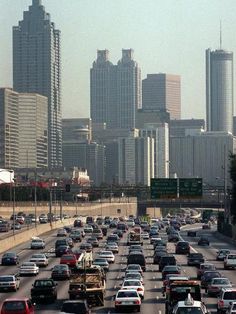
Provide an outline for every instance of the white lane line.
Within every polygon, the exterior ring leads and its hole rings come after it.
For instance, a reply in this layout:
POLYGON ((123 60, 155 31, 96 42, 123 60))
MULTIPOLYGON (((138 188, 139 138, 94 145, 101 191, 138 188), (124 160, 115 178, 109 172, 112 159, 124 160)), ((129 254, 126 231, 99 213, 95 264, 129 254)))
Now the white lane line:
POLYGON ((159 300, 159 296, 156 296, 156 299, 159 300))
POLYGON ((157 286, 155 284, 154 289, 157 289, 157 286))
POLYGON ((157 277, 153 276, 153 280, 154 279, 157 277))
POLYGON ((160 309, 158 313, 161 314, 162 312, 160 309))

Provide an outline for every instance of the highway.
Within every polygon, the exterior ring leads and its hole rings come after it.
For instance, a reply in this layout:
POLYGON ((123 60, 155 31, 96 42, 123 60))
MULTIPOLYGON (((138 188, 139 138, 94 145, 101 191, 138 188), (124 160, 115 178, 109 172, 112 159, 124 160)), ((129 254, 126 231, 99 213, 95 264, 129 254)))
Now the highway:
MULTIPOLYGON (((218 239, 214 235, 214 229, 210 230, 201 230, 201 224, 186 225, 181 231, 183 239, 189 241, 192 247, 192 251, 197 251, 202 253, 207 261, 215 264, 217 269, 223 274, 230 279, 233 284, 236 284, 236 272, 232 270, 223 270, 223 262, 215 261, 216 251, 221 248, 229 248, 235 251, 235 246, 218 239), (198 234, 208 234, 211 243, 210 247, 199 247, 196 242, 197 238, 190 238, 186 236, 186 229, 199 229, 198 234)), ((148 240, 145 240, 144 247, 144 251, 147 261, 147 270, 144 274, 145 292, 145 297, 142 303, 141 309, 141 313, 156 314, 161 314, 165 313, 165 299, 162 297, 161 290, 162 285, 161 274, 158 270, 158 265, 153 265, 153 249, 148 240)), ((116 258, 115 263, 110 265, 110 269, 107 276, 107 285, 105 306, 100 308, 93 308, 92 313, 115 313, 112 297, 117 291, 122 282, 122 279, 126 265, 126 256, 128 252, 128 248, 126 245, 127 234, 125 234, 120 243, 120 251, 116 258)), ((56 303, 43 305, 36 305, 36 313, 59 313, 63 301, 68 298, 68 282, 64 281, 58 281, 58 299, 56 303)), ((46 251, 50 254, 48 267, 41 269, 37 278, 51 277, 51 270, 54 265, 59 263, 59 258, 55 258, 53 251, 56 238, 56 231, 51 231, 41 237, 46 241, 46 251)), ((20 289, 16 292, 0 292, 0 302, 9 297, 15 297, 30 296, 30 289, 36 277, 21 277, 21 282, 20 289)), ((196 267, 187 266, 187 257, 184 255, 176 255, 178 263, 182 268, 184 274, 196 278, 196 267)), ((29 249, 30 241, 13 249, 20 255, 21 263, 28 260, 33 253, 38 252, 29 249)), ((208 308, 212 313, 216 311, 216 305, 217 299, 208 297, 202 289, 205 302, 208 308)), ((18 272, 18 266, 0 266, 0 275, 14 274, 18 272)), ((168 243, 168 251, 174 253, 175 247, 174 243, 168 243)), ((100 242, 100 247, 94 250, 95 252, 101 249, 105 242, 105 237, 100 242)), ((163 230, 159 236, 166 238, 166 234, 163 230)), ((114 229, 110 229, 110 233, 114 229)))

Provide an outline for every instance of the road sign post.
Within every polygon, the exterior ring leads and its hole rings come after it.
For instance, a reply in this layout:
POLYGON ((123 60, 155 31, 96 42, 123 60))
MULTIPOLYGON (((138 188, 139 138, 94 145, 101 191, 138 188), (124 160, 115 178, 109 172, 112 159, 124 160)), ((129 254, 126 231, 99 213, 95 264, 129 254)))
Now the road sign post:
POLYGON ((152 178, 151 181, 151 199, 162 199, 177 198, 177 179, 173 179, 165 178, 161 179, 157 178, 152 178))

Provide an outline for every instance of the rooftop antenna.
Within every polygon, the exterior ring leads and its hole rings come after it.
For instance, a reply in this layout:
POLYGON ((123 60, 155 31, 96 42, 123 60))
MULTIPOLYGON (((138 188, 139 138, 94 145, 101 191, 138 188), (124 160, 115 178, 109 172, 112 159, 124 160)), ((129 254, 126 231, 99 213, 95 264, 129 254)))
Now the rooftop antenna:
POLYGON ((220 51, 222 48, 222 24, 220 19, 220 51))

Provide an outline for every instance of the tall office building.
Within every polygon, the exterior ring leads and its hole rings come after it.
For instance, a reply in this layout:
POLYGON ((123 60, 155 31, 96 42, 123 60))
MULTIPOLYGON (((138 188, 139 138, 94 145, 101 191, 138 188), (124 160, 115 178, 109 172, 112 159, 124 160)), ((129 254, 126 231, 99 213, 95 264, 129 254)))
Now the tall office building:
POLYGON ((218 50, 212 51, 208 48, 206 51, 206 109, 207 131, 218 131, 233 132, 233 53, 223 50, 218 50))
POLYGON ((141 108, 142 95, 141 84, 141 71, 137 63, 133 59, 133 49, 122 49, 122 60, 118 61, 117 68, 117 108, 118 128, 122 128, 131 129, 135 128, 135 118, 137 109, 141 108))
POLYGON ((5 168, 48 168, 48 138, 47 134, 48 126, 48 108, 47 97, 38 94, 22 93, 17 93, 11 89, 1 88, 0 93, 0 167, 5 168))
POLYGON ((61 118, 61 81, 60 48, 60 31, 55 29, 55 25, 50 19, 50 15, 46 11, 40 0, 33 0, 32 4, 29 8, 29 10, 24 12, 23 20, 19 22, 18 26, 13 27, 13 86, 15 91, 22 93, 37 93, 48 97, 48 135, 49 167, 52 168, 60 167, 62 164, 62 141, 61 118))
POLYGON ((156 110, 167 111, 170 115, 170 119, 181 119, 181 79, 179 75, 176 75, 160 73, 158 74, 148 74, 146 78, 142 82, 142 108, 145 110, 156 110))
POLYGON ((90 71, 90 108, 92 121, 96 123, 105 124, 108 129, 131 129, 135 127, 135 118, 136 112, 141 106, 141 72, 137 63, 133 59, 133 49, 122 49, 122 57, 116 66, 109 61, 109 54, 108 50, 98 50, 97 55, 97 59, 93 64, 93 66, 90 71))

